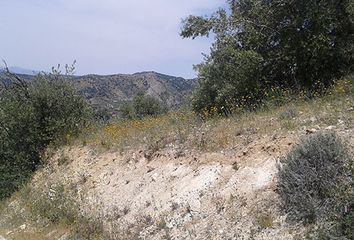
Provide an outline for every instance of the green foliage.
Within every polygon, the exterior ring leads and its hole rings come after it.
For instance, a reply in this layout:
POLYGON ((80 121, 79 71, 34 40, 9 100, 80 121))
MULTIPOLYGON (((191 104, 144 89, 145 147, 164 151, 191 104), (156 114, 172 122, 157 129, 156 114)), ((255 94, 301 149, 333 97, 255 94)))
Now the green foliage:
POLYGON ((88 121, 90 114, 86 103, 83 98, 77 95, 75 89, 58 73, 47 75, 38 75, 32 82, 28 83, 11 74, 8 74, 12 81, 11 85, 2 92, 0 100, 0 137, 1 141, 0 152, 0 198, 7 197, 29 178, 36 168, 40 165, 41 159, 40 157, 47 145, 60 138, 64 138, 68 135, 75 135, 88 121))
POLYGON ((138 93, 131 102, 124 102, 121 107, 120 110, 124 118, 130 119, 139 118, 143 118, 147 116, 155 116, 166 112, 167 108, 162 105, 158 100, 151 96, 145 95, 141 93, 138 93))
POLYGON ((112 117, 112 116, 107 109, 103 108, 97 108, 94 112, 94 116, 95 120, 100 121, 98 122, 102 122, 104 123, 109 122, 109 121, 112 117))
POLYGON ((194 94, 193 103, 194 109, 198 112, 208 112, 208 114, 221 113, 227 114, 233 111, 234 107, 243 107, 255 105, 261 90, 259 81, 261 78, 261 72, 259 68, 262 61, 262 57, 254 51, 241 51, 228 46, 218 51, 212 53, 211 57, 208 58, 204 64, 200 64, 197 68, 199 72, 199 86, 194 94))
POLYGON ((333 231, 344 219, 353 206, 354 200, 354 194, 353 190, 354 184, 352 173, 353 160, 350 151, 340 138, 332 131, 327 132, 325 131, 314 134, 305 139, 298 145, 293 148, 286 156, 281 159, 278 176, 279 182, 278 188, 280 196, 290 219, 307 223, 316 223, 320 224, 328 222, 335 222, 333 229, 328 229, 328 232, 333 231))
POLYGON ((343 219, 342 224, 342 228, 344 232, 346 237, 349 239, 354 239, 354 202, 353 200, 353 205, 351 209, 351 212, 343 219))
POLYGON ((289 88, 310 91, 326 88, 336 79, 352 71, 354 47, 354 8, 351 0, 337 1, 306 1, 298 0, 292 1, 282 0, 278 1, 256 0, 228 0, 229 10, 220 9, 210 17, 189 16, 183 22, 182 36, 194 38, 198 36, 206 36, 211 32, 216 36, 212 47, 210 55, 206 57, 205 62, 197 66, 199 85, 194 96, 194 109, 200 113, 204 111, 219 113, 223 112, 225 108, 229 111, 236 107, 249 107, 259 102, 272 87, 289 88))
POLYGON ((121 113, 123 118, 128 119, 132 119, 136 117, 135 114, 135 112, 133 106, 132 101, 126 101, 122 103, 120 107, 120 111, 121 113))

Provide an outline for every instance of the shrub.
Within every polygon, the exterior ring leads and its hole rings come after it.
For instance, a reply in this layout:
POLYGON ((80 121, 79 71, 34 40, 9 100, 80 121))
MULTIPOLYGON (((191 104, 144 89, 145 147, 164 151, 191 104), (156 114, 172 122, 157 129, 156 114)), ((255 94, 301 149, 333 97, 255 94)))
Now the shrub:
POLYGON ((107 109, 103 108, 97 108, 96 110, 95 108, 94 115, 94 119, 97 121, 102 123, 106 123, 110 121, 112 117, 112 115, 107 109))
POLYGON ((0 199, 8 196, 20 186, 33 172, 41 164, 41 154, 49 144, 56 140, 65 138, 69 135, 76 135, 80 130, 88 121, 90 116, 90 112, 86 103, 82 97, 78 96, 74 88, 66 81, 64 76, 57 72, 49 75, 42 74, 38 75, 32 82, 26 82, 22 80, 15 75, 8 73, 8 76, 11 82, 2 93, 0 99, 0 138, 1 142, 0 151, 0 199))
POLYGON ((121 107, 120 110, 124 118, 131 119, 138 118, 142 118, 148 116, 155 116, 166 112, 167 108, 155 98, 151 96, 142 94, 143 93, 138 93, 131 102, 124 102, 121 107))
POLYGON ((344 142, 332 131, 321 131, 305 139, 298 145, 294 147, 286 156, 281 159, 278 173, 279 183, 278 187, 280 196, 290 220, 304 221, 305 223, 338 222, 342 221, 345 215, 347 215, 354 200, 354 194, 353 192, 354 182, 352 174, 352 167, 353 161, 349 150, 344 142))

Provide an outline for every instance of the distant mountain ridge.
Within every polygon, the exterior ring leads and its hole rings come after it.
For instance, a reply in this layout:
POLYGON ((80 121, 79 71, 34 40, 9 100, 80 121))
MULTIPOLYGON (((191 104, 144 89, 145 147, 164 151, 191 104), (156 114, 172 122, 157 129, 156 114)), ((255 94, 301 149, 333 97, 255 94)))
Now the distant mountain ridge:
MULTIPOLYGON (((195 85, 196 81, 195 79, 185 79, 181 77, 176 77, 151 71, 149 72, 140 72, 132 74, 123 74, 101 75, 92 74, 80 76, 73 76, 71 80, 76 89, 87 98, 90 103, 95 107, 105 109, 114 114, 118 114, 119 109, 123 101, 132 100, 134 96, 141 92, 156 98, 171 108, 176 108, 188 102, 189 96, 195 85)), ((19 76, 27 80, 33 78, 33 75, 21 74, 19 76)), ((4 74, 0 74, 0 80, 7 83, 7 78, 4 74)))
MULTIPOLYGON (((12 67, 9 67, 10 72, 16 73, 17 74, 30 75, 32 75, 30 76, 35 75, 39 73, 39 71, 32 70, 19 67, 15 66, 10 66, 12 67)), ((4 69, 0 69, 0 73, 5 71, 4 69)))

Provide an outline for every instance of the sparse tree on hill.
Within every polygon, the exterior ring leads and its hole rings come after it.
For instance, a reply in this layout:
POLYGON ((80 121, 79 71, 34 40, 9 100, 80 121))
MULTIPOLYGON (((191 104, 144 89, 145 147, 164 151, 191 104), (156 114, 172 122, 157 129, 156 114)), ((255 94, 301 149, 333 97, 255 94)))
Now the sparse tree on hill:
POLYGON ((163 113, 167 111, 167 108, 155 98, 151 96, 143 94, 144 93, 138 93, 133 99, 132 101, 128 101, 123 103, 120 109, 121 112, 124 118, 130 119, 137 118, 141 118, 149 116, 155 116, 163 113))

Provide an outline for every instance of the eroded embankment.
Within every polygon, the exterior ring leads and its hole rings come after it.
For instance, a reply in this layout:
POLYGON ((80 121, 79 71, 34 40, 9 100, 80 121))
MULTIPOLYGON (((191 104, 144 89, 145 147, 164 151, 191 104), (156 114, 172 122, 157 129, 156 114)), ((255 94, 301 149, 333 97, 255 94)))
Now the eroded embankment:
POLYGON ((294 144, 298 143, 302 136, 324 129, 336 131, 343 139, 349 139, 350 147, 354 147, 354 134, 352 109, 330 117, 328 113, 324 112, 315 118, 312 113, 299 113, 299 117, 284 121, 279 121, 272 116, 254 118, 248 126, 245 119, 241 124, 233 126, 231 120, 220 120, 201 141, 215 141, 210 144, 213 148, 200 149, 188 145, 191 141, 180 143, 172 141, 154 150, 141 146, 131 147, 123 152, 112 150, 103 151, 91 146, 74 145, 58 149, 49 159, 46 167, 38 171, 28 187, 16 194, 6 203, 1 212, 0 227, 0 238, 11 239, 75 239, 75 234, 78 230, 72 226, 84 223, 79 230, 89 239, 255 239, 292 239, 296 236, 303 239, 305 229, 301 225, 288 224, 277 193, 277 164, 279 157, 285 155, 294 144), (227 146, 213 149, 216 142, 221 146, 225 142, 222 136, 227 136, 227 146), (272 131, 279 127, 293 128, 292 130, 272 131), (52 221, 44 220, 43 214, 52 221), (85 218, 76 218, 77 213, 85 218), (267 126, 259 126, 261 121, 267 126), (63 216, 66 222, 61 222, 63 216))
POLYGON ((113 236, 119 224, 119 231, 124 231, 128 228, 141 237, 147 239, 160 239, 165 236, 169 236, 175 239, 199 239, 212 238, 216 239, 243 238, 248 239, 252 236, 261 239, 287 239, 296 233, 296 229, 286 224, 278 206, 279 202, 276 192, 276 169, 277 158, 286 152, 296 139, 291 136, 281 137, 269 136, 265 138, 258 139, 239 149, 209 153, 202 153, 190 150, 182 150, 177 146, 171 145, 147 158, 143 151, 134 151, 122 154, 114 152, 97 154, 94 150, 87 147, 72 147, 61 150, 52 158, 49 166, 38 174, 32 182, 37 188, 42 186, 55 194, 57 184, 74 187, 77 194, 76 199, 85 215, 102 220, 106 229, 110 229, 113 236))

